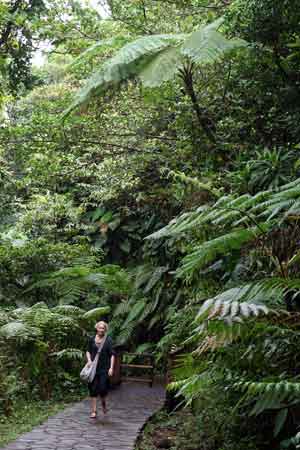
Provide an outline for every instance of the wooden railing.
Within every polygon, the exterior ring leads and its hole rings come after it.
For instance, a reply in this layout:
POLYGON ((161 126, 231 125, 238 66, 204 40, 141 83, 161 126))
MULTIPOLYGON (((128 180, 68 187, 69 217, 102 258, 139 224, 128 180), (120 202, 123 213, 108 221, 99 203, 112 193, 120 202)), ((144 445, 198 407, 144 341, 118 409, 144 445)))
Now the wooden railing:
POLYGON ((150 387, 153 387, 155 366, 154 361, 154 355, 150 353, 122 353, 120 356, 120 381, 133 381, 144 382, 149 383, 150 387), (125 373, 131 372, 130 376, 125 373), (134 372, 134 376, 132 376, 132 372, 134 372), (144 375, 146 371, 146 376, 144 375))

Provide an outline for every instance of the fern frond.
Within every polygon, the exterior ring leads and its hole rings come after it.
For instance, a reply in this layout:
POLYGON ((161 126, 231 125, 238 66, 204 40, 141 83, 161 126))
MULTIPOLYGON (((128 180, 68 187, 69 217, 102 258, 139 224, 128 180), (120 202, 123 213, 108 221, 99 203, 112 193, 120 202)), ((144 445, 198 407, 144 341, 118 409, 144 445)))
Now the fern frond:
POLYGON ((113 312, 114 317, 127 314, 128 313, 129 313, 131 306, 129 302, 130 301, 125 301, 127 302, 122 302, 115 308, 114 313, 113 312))
POLYGON ((176 396, 184 395, 186 401, 186 405, 191 405, 195 399, 199 397, 205 389, 207 389, 209 383, 207 378, 207 374, 206 373, 202 374, 197 374, 192 376, 184 381, 181 385, 178 391, 176 396))
POLYGON ((92 321, 96 322, 100 320, 110 312, 110 307, 108 306, 104 306, 106 307, 100 307, 92 309, 86 312, 82 317, 83 320, 91 322, 92 321))
POLYGON ((81 317, 85 312, 84 310, 76 306, 72 305, 60 305, 51 309, 51 311, 58 314, 65 315, 77 318, 81 317))
POLYGON ((84 286, 84 284, 81 280, 77 280, 69 281, 68 279, 68 281, 60 283, 59 294, 59 303, 62 305, 66 305, 75 303, 81 298, 86 296, 87 292, 87 286, 84 286))
POLYGON ((275 218, 280 217, 284 218, 297 214, 300 207, 300 178, 283 186, 277 191, 268 190, 260 192, 253 196, 246 194, 239 197, 227 196, 222 197, 214 204, 210 206, 201 207, 194 211, 189 212, 173 219, 167 226, 148 236, 147 239, 157 239, 179 235, 200 226, 207 224, 222 226, 230 226, 235 227, 248 224, 254 225, 255 222, 259 226, 261 221, 270 222, 275 218))
POLYGON ((187 57, 197 63, 210 63, 221 57, 227 51, 245 44, 242 41, 234 40, 229 41, 216 30, 221 25, 218 19, 216 22, 202 27, 197 31, 190 35, 184 34, 154 35, 142 37, 126 45, 120 50, 97 71, 92 76, 78 94, 75 100, 65 113, 65 116, 82 104, 88 102, 92 97, 105 91, 113 87, 117 87, 124 81, 128 80, 132 77, 139 77, 146 86, 159 86, 165 81, 171 79, 187 57))
POLYGON ((82 63, 86 63, 86 61, 93 57, 98 55, 101 51, 109 48, 118 46, 118 47, 123 45, 127 43, 125 38, 120 36, 116 36, 116 37, 105 39, 102 40, 97 42, 93 45, 89 47, 84 51, 70 63, 69 67, 72 68, 79 66, 82 63))
POLYGON ((70 333, 70 330, 78 330, 79 332, 79 326, 77 322, 74 318, 66 316, 60 316, 55 319, 55 325, 59 328, 62 333, 65 332, 68 334, 70 333))
POLYGON ((6 339, 19 340, 24 342, 34 340, 40 338, 42 334, 40 330, 36 327, 32 327, 22 322, 14 321, 0 327, 0 336, 6 339))
POLYGON ((267 231, 268 227, 267 224, 263 224, 259 227, 253 227, 246 229, 239 229, 206 242, 199 246, 190 254, 184 257, 181 267, 177 271, 177 276, 182 277, 192 273, 196 270, 201 269, 209 263, 216 259, 217 256, 223 256, 231 252, 232 250, 239 249, 245 244, 255 239, 263 233, 267 231))
POLYGON ((55 352, 51 353, 51 356, 53 356, 59 360, 64 360, 69 361, 67 360, 73 361, 77 360, 82 361, 82 360, 84 356, 84 352, 78 349, 71 348, 67 348, 57 352, 55 352))
POLYGON ((155 267, 149 280, 148 281, 147 285, 145 286, 144 291, 145 294, 149 293, 152 289, 160 280, 164 273, 166 273, 169 269, 169 267, 167 266, 163 266, 159 267, 155 267))
POLYGON ((142 300, 137 301, 132 307, 123 325, 123 328, 127 327, 129 323, 134 321, 138 318, 137 317, 141 315, 145 309, 147 304, 147 300, 146 299, 142 299, 142 300))
POLYGON ((116 343, 121 345, 125 344, 129 341, 132 336, 134 332, 135 326, 135 324, 133 324, 129 323, 126 327, 121 330, 117 336, 116 341, 116 343))
POLYGON ((255 303, 244 302, 240 303, 236 301, 232 301, 222 302, 222 300, 218 300, 211 306, 209 301, 206 306, 206 301, 198 314, 197 319, 203 318, 203 316, 208 314, 207 319, 209 320, 213 320, 217 318, 224 320, 228 323, 232 322, 239 317, 239 321, 243 318, 256 317, 269 314, 271 310, 264 305, 255 303))
POLYGON ((278 409, 282 407, 284 402, 284 406, 295 404, 300 402, 300 383, 282 380, 278 382, 270 382, 266 381, 256 382, 238 382, 233 385, 234 389, 244 392, 244 401, 251 399, 255 400, 255 404, 249 415, 259 415, 264 411, 270 409, 278 409))
POLYGON ((234 39, 228 40, 219 32, 217 30, 220 26, 222 22, 222 17, 212 23, 203 27, 192 33, 188 39, 183 44, 181 50, 182 54, 188 57, 197 64, 205 64, 214 62, 223 56, 225 52, 245 46, 245 41, 238 39, 234 39))
POLYGON ((153 55, 156 55, 164 49, 169 47, 172 42, 176 43, 184 39, 187 35, 173 35, 155 35, 142 37, 133 42, 126 44, 122 49, 118 51, 116 55, 107 61, 99 70, 95 72, 78 94, 73 104, 66 110, 65 115, 69 114, 73 110, 82 104, 90 100, 95 94, 99 94, 112 87, 116 87, 123 81, 127 80, 131 77, 136 75, 141 70, 153 59, 153 55))
POLYGON ((180 57, 180 49, 177 47, 167 47, 159 52, 156 57, 151 60, 139 73, 139 77, 145 87, 154 87, 158 86, 164 82, 171 80, 182 66, 182 61, 180 57))

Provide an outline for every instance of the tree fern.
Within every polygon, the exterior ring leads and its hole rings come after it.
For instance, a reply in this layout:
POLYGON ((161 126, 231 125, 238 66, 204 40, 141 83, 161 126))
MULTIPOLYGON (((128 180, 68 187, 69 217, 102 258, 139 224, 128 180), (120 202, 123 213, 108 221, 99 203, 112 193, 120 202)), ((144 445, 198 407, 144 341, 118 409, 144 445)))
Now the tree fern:
POLYGON ((241 40, 228 40, 217 31, 222 21, 218 20, 215 22, 203 27, 189 35, 185 34, 155 35, 142 37, 126 45, 120 50, 97 71, 92 76, 78 94, 75 100, 65 113, 66 115, 82 104, 88 102, 92 97, 101 93, 112 87, 119 86, 121 82, 125 81, 133 77, 139 76, 145 86, 159 86, 163 82, 171 79, 183 64, 186 57, 197 63, 210 63, 223 56, 225 52, 244 45, 241 40))
POLYGON ((146 64, 152 60, 153 56, 170 46, 172 42, 178 43, 180 40, 184 39, 185 35, 155 35, 142 37, 126 45, 113 57, 104 64, 99 70, 95 72, 80 91, 77 96, 74 102, 68 109, 65 114, 67 114, 80 105, 90 100, 95 94, 99 94, 112 87, 119 86, 121 82, 127 80, 131 77, 137 75, 138 71, 142 69, 146 64))

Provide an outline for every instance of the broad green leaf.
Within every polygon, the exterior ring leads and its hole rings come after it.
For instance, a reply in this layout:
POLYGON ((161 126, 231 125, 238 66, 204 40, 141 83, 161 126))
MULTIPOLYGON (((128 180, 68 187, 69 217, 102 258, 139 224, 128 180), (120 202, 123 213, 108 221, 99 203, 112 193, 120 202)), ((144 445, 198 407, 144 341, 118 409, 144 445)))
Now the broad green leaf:
POLYGON ((95 221, 99 219, 101 217, 102 217, 105 212, 105 209, 103 208, 96 208, 92 215, 92 220, 95 221))

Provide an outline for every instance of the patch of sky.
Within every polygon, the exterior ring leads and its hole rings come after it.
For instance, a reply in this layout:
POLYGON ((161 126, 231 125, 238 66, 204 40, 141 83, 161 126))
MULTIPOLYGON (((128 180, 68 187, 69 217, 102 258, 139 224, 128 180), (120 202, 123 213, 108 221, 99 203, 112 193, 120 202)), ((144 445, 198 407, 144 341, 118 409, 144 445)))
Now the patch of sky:
MULTIPOLYGON (((39 43, 39 46, 34 53, 32 60, 32 65, 36 67, 40 67, 44 65, 47 59, 47 55, 51 50, 51 45, 50 41, 43 41, 39 43)), ((103 19, 110 17, 110 11, 108 6, 106 0, 81 0, 82 5, 87 7, 91 7, 97 11, 103 19)))

